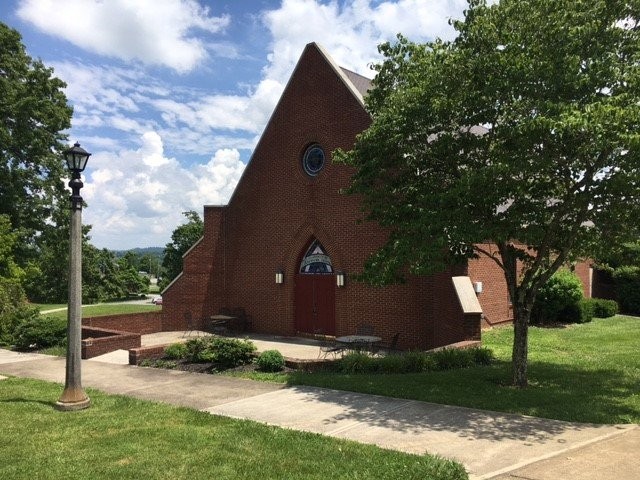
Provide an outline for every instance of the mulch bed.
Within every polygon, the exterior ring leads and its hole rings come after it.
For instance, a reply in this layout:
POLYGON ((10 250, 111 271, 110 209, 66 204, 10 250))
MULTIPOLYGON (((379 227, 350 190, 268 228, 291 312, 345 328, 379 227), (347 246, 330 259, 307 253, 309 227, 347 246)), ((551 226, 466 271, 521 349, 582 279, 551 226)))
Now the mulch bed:
MULTIPOLYGON (((158 368, 168 368, 176 370, 186 371, 196 373, 205 373, 212 374, 224 372, 250 372, 259 371, 256 364, 253 363, 226 369, 222 369, 217 365, 211 362, 195 363, 184 360, 180 360, 159 359, 145 361, 143 366, 158 368)), ((295 371, 293 368, 285 367, 280 373, 286 373, 295 371)))

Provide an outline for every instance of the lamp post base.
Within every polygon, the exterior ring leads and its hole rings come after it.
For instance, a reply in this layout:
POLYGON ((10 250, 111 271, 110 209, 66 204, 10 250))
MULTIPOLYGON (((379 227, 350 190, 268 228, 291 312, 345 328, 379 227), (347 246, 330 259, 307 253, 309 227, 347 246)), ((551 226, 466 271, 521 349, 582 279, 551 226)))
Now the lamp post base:
POLYGON ((55 407, 57 410, 64 411, 75 411, 85 409, 90 406, 90 399, 86 395, 82 389, 65 389, 60 399, 56 402, 55 407))

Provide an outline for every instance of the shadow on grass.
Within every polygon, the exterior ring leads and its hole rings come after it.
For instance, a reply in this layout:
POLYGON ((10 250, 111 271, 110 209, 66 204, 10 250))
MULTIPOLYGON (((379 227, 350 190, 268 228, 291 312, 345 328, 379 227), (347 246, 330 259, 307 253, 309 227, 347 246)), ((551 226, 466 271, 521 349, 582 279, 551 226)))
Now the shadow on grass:
POLYGON ((39 404, 48 407, 54 408, 57 402, 33 399, 23 398, 8 398, 6 399, 0 400, 0 403, 25 404, 39 404))
POLYGON ((305 385, 332 388, 344 391, 328 393, 312 390, 310 395, 316 395, 323 401, 340 403, 350 420, 376 423, 401 430, 410 430, 414 427, 457 431, 459 435, 499 440, 505 438, 539 441, 567 430, 577 430, 592 426, 542 420, 551 419, 592 424, 640 423, 640 385, 633 375, 621 375, 621 371, 608 369, 582 370, 571 366, 543 363, 532 364, 529 370, 530 386, 524 390, 510 386, 510 362, 497 362, 493 366, 441 372, 432 372, 420 374, 376 375, 314 374, 296 373, 291 375, 288 385, 305 385), (380 398, 364 402, 361 397, 352 391, 434 403, 441 405, 422 406, 410 403, 404 408, 395 400, 380 398), (485 410, 481 412, 459 409, 445 409, 442 405, 452 405, 485 410), (513 413, 541 418, 524 418, 513 413), (388 412, 397 406, 398 410, 388 412))

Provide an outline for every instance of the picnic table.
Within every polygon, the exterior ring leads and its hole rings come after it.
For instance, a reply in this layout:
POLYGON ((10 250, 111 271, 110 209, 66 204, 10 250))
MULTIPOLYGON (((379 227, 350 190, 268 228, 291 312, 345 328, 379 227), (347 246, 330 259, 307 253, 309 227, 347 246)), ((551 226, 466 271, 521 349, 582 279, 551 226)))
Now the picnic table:
POLYGON ((336 337, 336 342, 344 345, 347 350, 359 351, 371 351, 374 346, 382 341, 382 338, 377 336, 371 335, 347 335, 347 336, 336 337))

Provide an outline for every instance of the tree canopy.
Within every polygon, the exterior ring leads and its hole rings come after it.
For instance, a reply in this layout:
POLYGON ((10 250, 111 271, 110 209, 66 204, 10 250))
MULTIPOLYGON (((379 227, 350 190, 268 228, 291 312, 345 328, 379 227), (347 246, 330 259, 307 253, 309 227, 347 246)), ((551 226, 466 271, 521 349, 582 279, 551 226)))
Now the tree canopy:
POLYGON ((187 211, 182 214, 187 218, 187 222, 177 227, 173 232, 171 237, 172 241, 165 246, 164 255, 162 266, 164 271, 164 276, 160 283, 160 288, 163 289, 171 283, 182 271, 183 264, 182 257, 204 234, 204 223, 196 211, 187 211))
POLYGON ((60 207, 61 202, 66 200, 62 152, 66 146, 62 143, 66 138, 64 131, 70 127, 72 108, 68 105, 63 90, 65 83, 53 76, 53 70, 44 66, 41 61, 33 59, 27 55, 19 33, 0 22, 0 214, 7 215, 20 241, 15 244, 16 260, 22 265, 30 254, 30 250, 36 237, 47 226, 53 210, 60 207))
POLYGON ((377 73, 366 102, 373 124, 358 137, 351 152, 337 152, 337 159, 357 168, 350 191, 361 196, 367 217, 390 229, 388 241, 365 265, 365 276, 375 284, 398 280, 407 272, 423 275, 470 256, 489 255, 503 271, 514 307, 513 383, 527 385, 527 327, 536 292, 563 263, 597 254, 609 245, 637 238, 640 225, 640 53, 639 0, 504 0, 489 7, 484 0, 470 0, 463 21, 452 22, 458 33, 456 40, 416 44, 399 35, 397 43, 380 45, 384 60, 374 67, 377 73))

